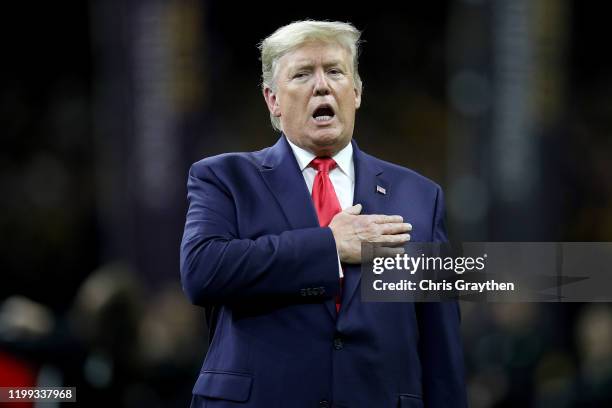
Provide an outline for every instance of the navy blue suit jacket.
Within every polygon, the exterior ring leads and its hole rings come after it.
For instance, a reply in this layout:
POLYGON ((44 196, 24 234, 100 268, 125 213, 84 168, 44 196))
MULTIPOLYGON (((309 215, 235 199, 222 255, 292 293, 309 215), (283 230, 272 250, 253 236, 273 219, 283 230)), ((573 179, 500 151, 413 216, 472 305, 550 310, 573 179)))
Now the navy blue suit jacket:
MULTIPOLYGON (((320 228, 309 193, 292 151, 282 135, 274 146, 256 152, 224 154, 199 161, 191 167, 188 180, 189 206, 181 249, 181 278, 184 291, 194 304, 205 306, 211 334, 209 348, 200 374, 193 389, 192 406, 212 408, 248 407, 275 408, 328 407, 369 408, 424 407, 446 408, 466 406, 458 305, 454 302, 426 303, 363 303, 360 297, 360 265, 346 265, 341 311, 336 315, 334 296, 339 292, 338 263, 335 242, 330 228, 320 228)), ((446 241, 442 191, 436 184, 412 171, 380 160, 360 151, 353 140, 355 172, 354 202, 363 204, 362 214, 400 214, 413 225, 412 241, 446 241), (384 187, 386 194, 376 193, 377 186, 384 187)))

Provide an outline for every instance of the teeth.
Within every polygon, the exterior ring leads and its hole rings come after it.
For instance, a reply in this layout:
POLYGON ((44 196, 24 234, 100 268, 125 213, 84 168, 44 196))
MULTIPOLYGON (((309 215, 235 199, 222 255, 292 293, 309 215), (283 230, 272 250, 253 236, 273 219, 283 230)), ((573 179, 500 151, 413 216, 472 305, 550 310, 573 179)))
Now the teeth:
POLYGON ((324 121, 331 120, 332 116, 327 116, 328 115, 324 116, 320 116, 313 118, 317 121, 324 121))

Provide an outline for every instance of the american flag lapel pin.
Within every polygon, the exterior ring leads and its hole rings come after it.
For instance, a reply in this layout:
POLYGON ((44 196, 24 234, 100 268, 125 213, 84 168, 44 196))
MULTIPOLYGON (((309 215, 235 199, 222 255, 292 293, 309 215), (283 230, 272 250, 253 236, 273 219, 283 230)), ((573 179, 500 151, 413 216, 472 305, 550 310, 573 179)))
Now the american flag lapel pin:
POLYGON ((386 189, 379 185, 377 185, 376 188, 376 192, 381 194, 386 195, 386 189))

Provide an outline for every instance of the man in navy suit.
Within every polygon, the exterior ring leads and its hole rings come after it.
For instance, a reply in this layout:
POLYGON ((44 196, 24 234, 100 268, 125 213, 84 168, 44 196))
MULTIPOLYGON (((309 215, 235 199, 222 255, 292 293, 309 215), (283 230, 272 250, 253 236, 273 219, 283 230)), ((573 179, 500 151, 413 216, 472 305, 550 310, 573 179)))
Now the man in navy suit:
POLYGON ((192 407, 328 408, 466 407, 466 401, 457 302, 419 303, 365 303, 359 297, 361 252, 361 242, 404 243, 408 241, 437 242, 446 240, 442 191, 438 185, 408 169, 382 161, 361 151, 352 139, 355 114, 360 105, 362 87, 357 68, 359 32, 349 23, 302 21, 283 26, 261 43, 263 91, 273 125, 282 134, 274 146, 256 152, 226 154, 204 159, 192 165, 188 180, 188 210, 181 250, 181 278, 185 293, 194 304, 204 306, 210 331, 210 346, 193 391, 192 407))

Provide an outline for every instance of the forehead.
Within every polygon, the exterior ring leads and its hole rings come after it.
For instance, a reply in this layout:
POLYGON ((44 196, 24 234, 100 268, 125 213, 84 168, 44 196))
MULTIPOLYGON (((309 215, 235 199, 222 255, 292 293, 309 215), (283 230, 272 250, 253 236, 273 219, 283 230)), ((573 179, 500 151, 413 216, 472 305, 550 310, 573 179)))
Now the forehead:
POLYGON ((350 65, 349 57, 349 53, 344 47, 337 43, 333 42, 310 41, 289 52, 279 59, 279 68, 290 68, 305 65, 318 65, 316 64, 326 65, 337 64, 350 65))

